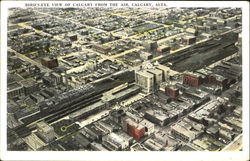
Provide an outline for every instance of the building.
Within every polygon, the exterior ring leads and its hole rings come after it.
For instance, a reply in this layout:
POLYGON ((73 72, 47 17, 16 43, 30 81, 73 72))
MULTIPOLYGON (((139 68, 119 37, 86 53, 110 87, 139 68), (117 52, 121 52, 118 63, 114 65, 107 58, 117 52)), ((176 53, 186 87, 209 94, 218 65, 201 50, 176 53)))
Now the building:
POLYGON ((72 45, 72 43, 70 39, 68 38, 66 38, 61 41, 61 46, 64 47, 71 47, 72 45))
POLYGON ((114 110, 110 111, 109 116, 110 114, 110 118, 114 121, 119 124, 121 124, 122 118, 127 115, 125 113, 124 111, 120 109, 121 110, 114 110))
POLYGON ((157 141, 158 139, 158 142, 162 143, 164 145, 168 145, 168 141, 169 137, 167 134, 168 133, 159 132, 157 133, 155 133, 154 136, 157 141))
POLYGON ((147 70, 147 72, 153 74, 154 75, 154 79, 155 85, 160 85, 160 84, 163 80, 163 71, 158 69, 151 69, 147 70))
POLYGON ((28 95, 33 93, 34 92, 39 90, 38 84, 33 78, 29 78, 27 79, 21 81, 21 82, 23 85, 25 95, 28 95))
POLYGON ((220 137, 226 140, 227 141, 232 141, 234 137, 234 134, 232 132, 224 130, 225 129, 220 129, 219 132, 219 137, 220 137))
POLYGON ((42 95, 38 94, 32 94, 31 93, 30 98, 37 103, 39 103, 45 100, 45 99, 42 95))
POLYGON ((92 46, 93 50, 94 50, 103 54, 109 54, 107 53, 111 51, 111 47, 106 46, 102 45, 95 44, 92 46))
POLYGON ((154 65, 148 62, 144 62, 142 65, 141 69, 135 72, 135 80, 136 84, 142 88, 144 92, 149 93, 153 93, 156 88, 156 86, 160 86, 160 83, 164 81, 162 80, 165 80, 166 75, 168 72, 166 68, 163 68, 166 66, 163 66, 157 63, 154 65))
POLYGON ((188 114, 188 118, 193 121, 200 123, 202 123, 206 122, 205 120, 210 118, 214 113, 218 111, 219 107, 223 104, 220 101, 216 100, 211 100, 194 111, 188 114))
POLYGON ((182 43, 188 45, 194 44, 196 41, 196 37, 195 36, 191 36, 185 35, 185 36, 181 38, 182 43))
POLYGON ((160 64, 158 62, 155 66, 155 68, 162 71, 163 81, 166 81, 169 77, 174 75, 178 73, 172 70, 168 67, 160 64))
POLYGON ((132 120, 131 118, 127 118, 122 121, 123 129, 128 135, 133 137, 136 140, 140 140, 143 136, 152 134, 154 131, 154 124, 144 119, 142 121, 141 119, 136 121, 137 120, 132 120))
POLYGON ((213 125, 208 128, 207 127, 206 133, 210 135, 215 138, 218 138, 219 136, 219 125, 217 124, 215 124, 213 125))
POLYGON ((217 85, 221 87, 222 87, 222 89, 228 88, 227 87, 228 83, 228 79, 223 76, 216 74, 211 74, 210 76, 209 74, 208 80, 209 78, 209 83, 217 85))
POLYGON ((153 151, 159 151, 163 149, 164 147, 164 145, 157 142, 157 141, 150 138, 151 139, 146 140, 144 143, 145 147, 153 151))
POLYGON ((158 46, 156 41, 148 40, 146 41, 145 42, 144 40, 143 45, 147 51, 152 51, 156 50, 158 46))
POLYGON ((89 34, 89 30, 85 29, 82 29, 80 32, 80 33, 82 36, 87 35, 89 34))
POLYGON ((101 101, 97 101, 99 102, 96 102, 88 106, 77 111, 70 114, 69 117, 72 120, 77 120, 81 119, 85 117, 87 117, 97 112, 101 109, 105 108, 106 106, 104 105, 106 104, 101 101))
POLYGON ((154 133, 155 129, 155 125, 149 121, 145 119, 141 120, 139 123, 140 125, 145 127, 145 133, 143 134, 147 135, 150 135, 154 133))
POLYGON ((155 85, 154 79, 154 75, 150 73, 149 73, 146 71, 136 71, 135 74, 135 79, 136 85, 137 85, 142 88, 143 91, 147 93, 152 93, 154 90, 154 83, 155 85))
POLYGON ((145 127, 140 125, 140 124, 137 123, 128 118, 124 120, 123 121, 123 130, 128 133, 128 135, 132 136, 134 139, 139 140, 144 136, 145 131, 145 127))
POLYGON ((57 58, 52 58, 46 57, 41 59, 41 63, 42 65, 51 69, 51 68, 58 67, 59 64, 57 58))
POLYGON ((24 89, 22 84, 17 82, 11 82, 13 83, 9 83, 7 87, 7 96, 10 98, 12 98, 20 96, 24 94, 24 89))
POLYGON ((51 72, 51 76, 54 81, 55 84, 57 85, 61 83, 62 79, 61 75, 57 73, 53 72, 52 74, 51 72))
POLYGON ((198 34, 198 30, 194 28, 188 28, 187 27, 186 32, 195 36, 199 35, 198 34))
POLYGON ((106 149, 106 148, 102 146, 103 145, 95 142, 92 142, 90 145, 93 150, 96 151, 108 151, 108 149, 106 149))
POLYGON ((153 58, 153 55, 147 52, 143 52, 140 54, 140 58, 143 60, 149 60, 153 58))
POLYGON ((71 41, 77 41, 77 35, 75 34, 69 34, 68 36, 71 41))
POLYGON ((196 73, 193 73, 189 72, 184 74, 183 75, 183 84, 187 84, 188 85, 197 87, 202 84, 202 78, 200 74, 196 73))
POLYGON ((38 136, 33 133, 32 134, 28 136, 23 138, 23 139, 28 146, 33 150, 41 150, 43 146, 44 147, 46 145, 38 136))
POLYGON ((161 46, 157 48, 157 52, 160 53, 170 53, 171 47, 167 46, 163 45, 165 46, 161 46))
POLYGON ((36 125, 37 129, 37 135, 47 143, 48 143, 54 140, 55 139, 55 135, 54 128, 50 125, 43 121, 40 121, 42 122, 38 122, 36 125))
POLYGON ((158 110, 160 111, 156 111, 151 109, 149 111, 148 109, 145 113, 144 117, 151 122, 152 122, 161 126, 164 126, 168 124, 171 118, 168 116, 170 115, 168 115, 162 111, 158 110))
POLYGON ((135 143, 137 144, 132 145, 130 148, 131 151, 150 151, 150 150, 146 148, 143 144, 135 143))
POLYGON ((194 139, 196 138, 196 133, 189 130, 188 131, 188 127, 184 127, 178 124, 173 124, 175 125, 171 126, 171 134, 175 137, 185 142, 189 142, 194 139))
POLYGON ((165 89, 166 94, 172 98, 176 98, 179 94, 179 89, 176 87, 172 85, 168 85, 165 89))
POLYGON ((126 138, 122 136, 115 133, 111 133, 107 135, 102 138, 102 144, 110 150, 112 150, 113 152, 113 150, 117 151, 118 150, 122 150, 128 147, 129 145, 129 140, 126 138))

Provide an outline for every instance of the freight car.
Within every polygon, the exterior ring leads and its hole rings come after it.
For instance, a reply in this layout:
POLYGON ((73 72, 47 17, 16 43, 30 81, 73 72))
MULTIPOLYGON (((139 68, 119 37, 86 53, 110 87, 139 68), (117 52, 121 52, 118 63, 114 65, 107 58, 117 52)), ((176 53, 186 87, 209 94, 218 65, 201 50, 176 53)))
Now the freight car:
POLYGON ((63 93, 58 96, 55 96, 49 99, 42 102, 38 105, 41 113, 49 113, 57 111, 63 108, 68 107, 77 103, 87 98, 89 98, 95 95, 96 94, 93 87, 91 86, 84 86, 84 87, 68 91, 63 93))
POLYGON ((75 121, 77 120, 85 117, 85 118, 91 115, 92 114, 97 112, 102 109, 106 107, 106 104, 101 101, 99 101, 89 106, 75 112, 69 115, 69 118, 75 121))

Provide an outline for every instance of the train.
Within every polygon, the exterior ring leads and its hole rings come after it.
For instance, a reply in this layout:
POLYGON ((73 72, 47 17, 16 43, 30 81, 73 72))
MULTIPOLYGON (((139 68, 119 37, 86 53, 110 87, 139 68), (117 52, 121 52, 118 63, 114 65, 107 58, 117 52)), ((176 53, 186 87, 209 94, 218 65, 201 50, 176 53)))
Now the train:
POLYGON ((96 95, 96 93, 93 87, 94 86, 88 85, 80 88, 71 90, 63 93, 57 96, 55 96, 40 103, 39 104, 39 109, 41 113, 52 113, 59 110, 73 105, 85 99, 90 98, 95 95, 96 95))
POLYGON ((121 101, 130 97, 131 96, 135 95, 135 94, 139 93, 140 89, 138 86, 133 86, 122 90, 121 91, 116 93, 111 96, 108 97, 108 99, 104 97, 101 98, 103 99, 91 105, 77 111, 69 115, 69 118, 74 121, 76 121, 80 119, 85 118, 103 109, 108 106, 113 105, 117 102, 121 101))

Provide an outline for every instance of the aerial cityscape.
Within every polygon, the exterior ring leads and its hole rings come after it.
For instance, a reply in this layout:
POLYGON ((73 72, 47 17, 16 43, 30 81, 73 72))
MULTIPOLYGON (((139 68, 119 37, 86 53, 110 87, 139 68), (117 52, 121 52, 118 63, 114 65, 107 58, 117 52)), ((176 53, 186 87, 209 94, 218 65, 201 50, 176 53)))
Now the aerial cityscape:
POLYGON ((7 42, 8 46, 7 65, 7 151, 13 151, 242 151, 242 8, 141 8, 123 8, 10 8, 8 15, 7 42))

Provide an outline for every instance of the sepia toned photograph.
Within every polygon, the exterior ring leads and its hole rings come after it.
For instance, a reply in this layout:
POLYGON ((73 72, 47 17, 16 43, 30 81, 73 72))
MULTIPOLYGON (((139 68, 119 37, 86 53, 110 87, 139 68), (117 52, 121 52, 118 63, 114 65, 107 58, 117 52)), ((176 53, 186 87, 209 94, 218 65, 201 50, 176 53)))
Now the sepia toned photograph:
POLYGON ((241 152, 245 151, 244 140, 245 136, 243 118, 245 107, 244 99, 250 96, 242 94, 247 87, 243 82, 249 75, 243 72, 244 54, 248 54, 243 46, 245 40, 242 31, 244 27, 243 7, 205 7, 173 6, 160 2, 125 2, 115 3, 78 1, 69 3, 55 3, 24 3, 19 7, 11 6, 7 8, 6 21, 6 49, 5 58, 5 62, 5 99, 1 100, 5 106, 5 114, 1 109, 1 116, 5 115, 6 124, 1 124, 6 130, 6 152, 13 152, 78 152, 103 151, 148 152, 241 152))

